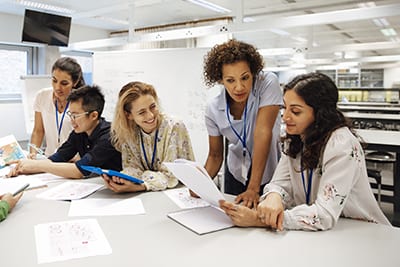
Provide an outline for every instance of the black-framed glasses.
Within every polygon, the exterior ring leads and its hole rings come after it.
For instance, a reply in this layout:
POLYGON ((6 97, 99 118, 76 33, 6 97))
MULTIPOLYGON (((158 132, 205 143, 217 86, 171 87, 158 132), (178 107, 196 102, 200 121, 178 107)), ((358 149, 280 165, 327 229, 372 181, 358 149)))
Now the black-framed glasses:
POLYGON ((67 111, 67 115, 69 116, 71 120, 76 120, 76 118, 78 118, 84 115, 88 115, 90 112, 87 111, 82 113, 76 114, 72 113, 69 111, 67 111))

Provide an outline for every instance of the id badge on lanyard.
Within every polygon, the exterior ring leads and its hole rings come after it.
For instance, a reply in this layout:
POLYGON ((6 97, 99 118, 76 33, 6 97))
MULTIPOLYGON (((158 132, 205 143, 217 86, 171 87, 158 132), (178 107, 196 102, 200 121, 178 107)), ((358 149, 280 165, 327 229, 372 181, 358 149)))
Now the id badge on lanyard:
POLYGON ((248 169, 246 165, 246 154, 247 156, 246 148, 243 148, 242 155, 242 164, 241 168, 242 176, 243 179, 247 180, 248 170, 248 169))

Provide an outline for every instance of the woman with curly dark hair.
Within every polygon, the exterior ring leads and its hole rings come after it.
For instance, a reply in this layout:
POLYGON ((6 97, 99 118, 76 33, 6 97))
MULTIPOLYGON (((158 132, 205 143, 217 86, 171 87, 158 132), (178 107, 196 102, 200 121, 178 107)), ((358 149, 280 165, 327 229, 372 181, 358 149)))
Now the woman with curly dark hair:
POLYGON ((297 76, 284 87, 284 99, 285 111, 282 118, 286 124, 286 136, 284 140, 284 149, 282 157, 270 183, 265 186, 264 193, 256 210, 252 210, 223 201, 221 205, 237 226, 262 226, 276 229, 311 230, 326 230, 332 228, 341 216, 389 225, 391 225, 380 209, 374 197, 369 183, 363 151, 357 136, 353 132, 342 113, 337 109, 338 91, 336 86, 328 76, 318 73, 312 73, 297 76))
POLYGON ((238 196, 235 201, 251 208, 257 205, 262 187, 269 182, 277 165, 280 155, 279 143, 280 133, 280 122, 279 109, 282 102, 282 95, 277 76, 270 72, 263 72, 263 59, 254 46, 234 39, 211 48, 204 60, 204 75, 206 86, 220 84, 224 86, 224 90, 209 102, 206 109, 206 124, 209 136, 209 152, 205 167, 212 178, 219 172, 223 161, 224 149, 223 141, 225 137, 229 143, 229 147, 225 164, 224 192, 238 196))

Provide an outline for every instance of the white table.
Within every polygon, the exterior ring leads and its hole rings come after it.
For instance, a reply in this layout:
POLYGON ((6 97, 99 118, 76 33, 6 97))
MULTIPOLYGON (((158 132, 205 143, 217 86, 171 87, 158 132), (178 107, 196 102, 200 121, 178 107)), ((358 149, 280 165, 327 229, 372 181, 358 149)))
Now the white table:
MULTIPOLYGON (((102 217, 96 217, 113 250, 111 255, 91 257, 39 265, 41 266, 70 267, 91 266, 95 267, 110 266, 126 267, 139 266, 182 266, 186 267, 207 266, 287 266, 306 267, 318 265, 335 267, 340 266, 399 266, 398 249, 400 242, 400 229, 353 220, 341 219, 334 229, 323 232, 292 231, 277 233, 259 228, 232 228, 201 236, 194 233, 168 218, 166 213, 179 209, 163 192, 150 192, 135 195, 141 198, 146 211, 146 215, 102 217)), ((37 189, 26 192, 22 200, 6 220, 0 223, 0 237, 1 266, 7 267, 14 266, 22 267, 38 266, 34 233, 34 226, 41 223, 70 220, 83 217, 67 217, 70 202, 42 200, 34 196, 45 189, 37 189)), ((126 198, 136 194, 116 195, 107 190, 102 190, 89 197, 126 198)), ((101 182, 96 177, 86 182, 101 182)))

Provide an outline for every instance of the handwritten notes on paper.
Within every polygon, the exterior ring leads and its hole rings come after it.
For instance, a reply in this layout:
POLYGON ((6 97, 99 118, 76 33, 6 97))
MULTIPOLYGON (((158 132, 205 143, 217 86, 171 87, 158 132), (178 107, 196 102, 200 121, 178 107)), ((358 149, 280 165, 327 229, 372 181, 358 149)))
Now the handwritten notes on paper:
POLYGON ((206 201, 200 198, 195 198, 190 196, 189 189, 184 187, 185 188, 180 188, 165 190, 164 193, 178 206, 183 209, 187 209, 192 208, 209 206, 210 204, 206 201))
POLYGON ((83 198, 95 192, 104 186, 101 184, 97 184, 85 182, 73 182, 69 181, 61 184, 46 191, 36 196, 39 198, 54 200, 74 200, 83 198))
POLYGON ((84 220, 79 220, 56 222, 36 225, 34 228, 35 234, 38 262, 39 264, 91 256, 112 254, 112 250, 105 236, 96 219, 86 219, 84 220))

